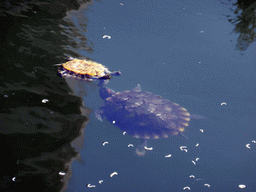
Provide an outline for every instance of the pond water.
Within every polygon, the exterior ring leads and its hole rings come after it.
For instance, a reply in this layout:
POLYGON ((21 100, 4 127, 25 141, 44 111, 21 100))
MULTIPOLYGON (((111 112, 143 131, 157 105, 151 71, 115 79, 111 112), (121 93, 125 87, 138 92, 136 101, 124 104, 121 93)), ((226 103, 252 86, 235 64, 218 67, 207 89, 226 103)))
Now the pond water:
MULTIPOLYGON (((63 96, 69 93, 70 98, 66 98, 65 102, 75 98, 81 98, 81 103, 77 103, 74 108, 66 107, 66 114, 76 109, 89 119, 86 124, 82 125, 83 130, 79 140, 71 143, 79 153, 80 159, 70 163, 70 179, 64 191, 70 192, 77 191, 212 191, 246 191, 250 192, 256 189, 255 171, 256 145, 255 119, 256 103, 256 75, 256 44, 252 43, 239 51, 238 41, 240 33, 234 33, 235 24, 230 23, 225 15, 237 16, 230 10, 236 8, 230 1, 224 2, 215 0, 195 1, 188 0, 178 1, 117 1, 112 1, 95 1, 89 4, 83 4, 76 10, 68 11, 66 16, 60 22, 54 21, 60 30, 52 31, 52 34, 59 34, 59 40, 50 41, 49 45, 44 42, 40 48, 46 52, 33 52, 33 47, 28 49, 33 56, 26 62, 33 63, 31 58, 43 56, 41 60, 32 65, 26 65, 24 74, 29 73, 33 82, 22 77, 15 83, 9 78, 5 79, 5 91, 20 90, 24 89, 50 97, 52 92, 63 96), (103 102, 99 95, 99 88, 96 82, 87 82, 74 79, 62 79, 57 76, 57 69, 51 66, 63 60, 68 56, 83 58, 88 58, 103 64, 111 70, 122 70, 122 75, 111 79, 107 86, 117 92, 134 89, 140 83, 142 91, 147 91, 176 103, 187 109, 191 114, 202 115, 206 119, 191 119, 189 126, 185 128, 184 134, 188 139, 178 136, 169 137, 165 139, 150 140, 147 145, 154 150, 148 150, 142 158, 135 153, 135 148, 140 144, 140 140, 124 133, 111 122, 106 120, 100 121, 96 118, 95 113, 100 107, 103 102), (44 71, 34 77, 30 70, 44 71), (61 41, 62 35, 66 37, 68 41, 61 41), (62 48, 60 51, 55 43, 62 48)), ((47 28, 45 24, 38 39, 45 39, 43 32, 47 28)), ((6 61, 11 62, 19 60, 8 55, 6 61)), ((17 55, 22 54, 26 48, 20 47, 17 55)), ((15 63, 16 68, 23 70, 24 66, 15 63)), ((62 101, 55 104, 62 107, 62 101)), ((31 106, 39 106, 36 102, 31 106)), ((38 42, 32 46, 39 46, 38 42)))
POLYGON ((206 120, 192 120, 185 133, 189 140, 181 138, 171 138, 149 142, 154 151, 148 151, 144 157, 136 156, 134 148, 128 147, 129 144, 138 145, 139 141, 128 135, 123 135, 121 131, 111 123, 106 121, 100 122, 92 115, 85 131, 85 138, 84 147, 81 151, 81 156, 83 163, 76 162, 72 164, 73 175, 69 183, 69 191, 85 190, 87 184, 95 185, 95 191, 181 191, 190 187, 191 191, 240 191, 239 185, 243 184, 247 186, 246 190, 250 191, 256 186, 253 182, 253 172, 256 145, 252 141, 256 139, 254 124, 256 123, 255 114, 255 74, 255 43, 242 54, 234 47, 238 35, 232 32, 234 26, 228 22, 224 15, 230 14, 228 5, 224 5, 217 1, 206 1, 202 2, 192 1, 173 2, 169 1, 139 1, 135 2, 129 1, 123 2, 113 1, 111 2, 96 2, 86 10, 82 8, 75 13, 79 17, 77 26, 79 30, 84 30, 78 25, 86 16, 88 20, 86 36, 94 43, 94 50, 91 54, 78 50, 79 54, 92 58, 106 65, 111 69, 123 71, 123 75, 112 79, 108 86, 116 91, 131 90, 139 83, 144 91, 148 91, 178 103, 188 109, 189 112, 206 116, 206 120), (179 146, 186 146, 187 152, 182 151, 179 146), (117 176, 109 177, 112 172, 118 172, 117 176), (245 146, 250 142, 251 150, 245 146), (169 154, 173 155, 169 158, 164 157, 169 154), (106 34, 110 38, 102 38, 106 34), (103 145, 106 140, 109 144, 103 145), (104 180, 100 185, 99 180, 104 180))

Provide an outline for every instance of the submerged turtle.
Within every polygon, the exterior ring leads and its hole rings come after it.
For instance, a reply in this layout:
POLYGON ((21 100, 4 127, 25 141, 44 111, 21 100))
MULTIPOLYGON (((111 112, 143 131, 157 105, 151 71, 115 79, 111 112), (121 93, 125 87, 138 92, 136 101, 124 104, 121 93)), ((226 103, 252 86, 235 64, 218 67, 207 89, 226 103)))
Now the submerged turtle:
POLYGON ((104 118, 111 122, 115 123, 118 128, 137 138, 141 138, 143 142, 136 150, 136 153, 141 156, 145 154, 145 150, 147 146, 147 140, 152 139, 167 138, 168 136, 180 134, 184 136, 182 133, 188 125, 190 118, 195 118, 200 119, 204 117, 198 116, 191 116, 189 112, 184 108, 175 103, 169 101, 165 99, 160 96, 155 95, 149 92, 142 92, 139 83, 134 89, 115 93, 114 91, 108 88, 104 87, 100 87, 100 95, 104 102, 102 106, 96 114, 97 118, 102 121, 102 118, 104 118))
POLYGON ((67 63, 59 64, 56 65, 60 65, 58 72, 58 74, 62 77, 69 77, 79 79, 85 81, 91 81, 100 79, 101 80, 107 80, 111 78, 111 75, 119 76, 122 73, 119 71, 115 71, 111 72, 108 68, 101 64, 90 60, 83 59, 83 60, 69 57, 67 63))

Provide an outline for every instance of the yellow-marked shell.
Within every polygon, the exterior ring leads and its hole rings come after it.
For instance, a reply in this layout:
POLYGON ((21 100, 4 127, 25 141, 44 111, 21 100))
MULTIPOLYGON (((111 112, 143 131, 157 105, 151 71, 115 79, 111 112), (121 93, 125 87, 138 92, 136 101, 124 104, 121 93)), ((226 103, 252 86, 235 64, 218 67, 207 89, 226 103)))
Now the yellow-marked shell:
POLYGON ((93 61, 84 59, 82 61, 81 59, 69 58, 70 61, 65 62, 67 63, 60 64, 59 71, 58 69, 58 74, 62 77, 69 77, 78 79, 86 81, 91 81, 99 79, 110 79, 112 74, 117 76, 122 74, 121 73, 120 71, 115 71, 111 72, 108 68, 101 64, 93 61))

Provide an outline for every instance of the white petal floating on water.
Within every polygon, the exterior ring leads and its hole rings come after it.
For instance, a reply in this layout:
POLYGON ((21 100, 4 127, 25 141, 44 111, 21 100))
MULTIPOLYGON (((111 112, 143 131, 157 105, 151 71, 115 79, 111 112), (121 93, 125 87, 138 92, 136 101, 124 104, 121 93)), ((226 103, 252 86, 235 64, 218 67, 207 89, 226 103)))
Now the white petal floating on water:
POLYGON ((199 143, 198 143, 194 146, 197 147, 199 146, 199 143))
POLYGON ((114 124, 115 124, 115 121, 111 122, 114 124))
POLYGON ((180 146, 180 150, 182 150, 182 151, 186 148, 188 147, 186 146, 180 146))
POLYGON ((246 144, 246 146, 249 150, 250 148, 250 144, 246 144))
POLYGON ((204 130, 203 129, 199 129, 200 132, 204 132, 204 130))
POLYGON ((89 188, 97 187, 95 185, 87 184, 86 186, 89 188))
POLYGON ((50 101, 48 99, 44 99, 43 98, 42 103, 46 103, 50 101))
POLYGON ((195 176, 194 175, 190 175, 189 178, 195 178, 195 176))
POLYGON ((252 140, 252 143, 256 143, 256 141, 254 140, 252 140))
POLYGON ((191 190, 190 187, 187 186, 182 189, 184 190, 191 190))
POLYGON ((241 183, 238 187, 242 189, 246 187, 246 185, 242 184, 241 183))
POLYGON ((59 172, 59 175, 65 175, 65 172, 59 172))
POLYGON ((110 177, 114 177, 112 176, 117 175, 119 174, 116 172, 114 172, 110 174, 110 177))
POLYGON ((104 35, 103 38, 104 40, 106 38, 111 39, 111 36, 107 35, 104 35))
POLYGON ((198 158, 194 159, 197 161, 200 159, 198 158))
POLYGON ((210 187, 210 185, 208 184, 204 184, 204 186, 210 187))
POLYGON ((105 141, 107 142, 103 142, 103 146, 104 146, 110 142, 105 141))
POLYGON ((146 147, 145 145, 144 149, 147 150, 153 150, 153 147, 146 147))
POLYGON ((127 132, 123 132, 123 135, 126 135, 127 132))
POLYGON ((103 182, 103 180, 101 180, 100 179, 99 184, 102 184, 103 182))
POLYGON ((196 164, 196 162, 192 160, 192 162, 195 166, 196 164))
POLYGON ((119 4, 123 6, 125 4, 121 3, 119 4))
POLYGON ((133 147, 133 144, 129 144, 128 147, 133 147))
POLYGON ((221 105, 227 105, 227 103, 223 102, 222 101, 221 105))
POLYGON ((169 154, 164 157, 167 158, 171 157, 171 154, 169 154))

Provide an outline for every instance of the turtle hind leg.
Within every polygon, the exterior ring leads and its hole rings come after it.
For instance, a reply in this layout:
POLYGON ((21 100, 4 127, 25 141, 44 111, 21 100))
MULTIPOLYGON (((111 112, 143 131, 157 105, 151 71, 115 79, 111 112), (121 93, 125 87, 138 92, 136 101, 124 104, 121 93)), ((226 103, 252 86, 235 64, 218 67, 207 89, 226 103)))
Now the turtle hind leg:
POLYGON ((147 147, 147 140, 142 140, 142 144, 137 147, 136 150, 136 154, 139 156, 144 156, 146 153, 145 147, 147 147))

